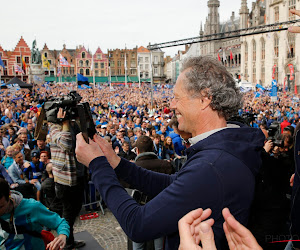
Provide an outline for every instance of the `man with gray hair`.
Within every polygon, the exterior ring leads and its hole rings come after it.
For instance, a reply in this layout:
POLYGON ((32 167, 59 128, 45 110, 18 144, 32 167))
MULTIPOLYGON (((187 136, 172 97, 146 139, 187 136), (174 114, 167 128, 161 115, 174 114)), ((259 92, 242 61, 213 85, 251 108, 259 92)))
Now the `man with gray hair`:
POLYGON ((177 80, 174 90, 174 97, 171 102, 170 108, 174 110, 178 121, 178 129, 192 135, 189 141, 191 145, 187 150, 187 161, 176 175, 166 175, 145 170, 117 156, 108 144, 98 136, 94 136, 95 142, 86 144, 81 134, 77 135, 77 147, 76 152, 78 160, 91 169, 93 182, 101 194, 105 202, 118 220, 124 231, 133 241, 140 242, 166 236, 166 249, 178 249, 179 243, 179 237, 177 223, 181 217, 188 212, 197 208, 212 208, 211 216, 215 221, 213 228, 217 249, 228 249, 223 229, 224 220, 221 213, 224 207, 228 207, 237 220, 244 224, 247 223, 251 203, 254 195, 255 177, 261 163, 260 153, 264 142, 264 135, 259 129, 251 128, 235 122, 227 122, 230 117, 235 114, 242 105, 242 95, 236 86, 233 78, 217 60, 209 57, 188 58, 184 63, 182 71, 177 80), (156 197, 142 207, 128 196, 126 192, 118 182, 118 176, 141 191, 156 197))

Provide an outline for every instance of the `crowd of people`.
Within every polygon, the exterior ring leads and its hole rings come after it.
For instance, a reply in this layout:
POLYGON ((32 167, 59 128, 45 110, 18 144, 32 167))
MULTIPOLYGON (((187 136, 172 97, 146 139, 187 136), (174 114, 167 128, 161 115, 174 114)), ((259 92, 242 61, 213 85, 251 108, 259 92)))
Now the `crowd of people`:
POLYGON ((82 90, 72 83, 36 85, 32 90, 1 89, 0 94, 0 178, 0 246, 9 249, 18 246, 34 244, 52 249, 74 249, 82 247, 86 243, 74 239, 73 230, 74 222, 81 209, 84 190, 88 181, 92 181, 106 204, 115 216, 125 232, 132 241, 134 249, 143 249, 148 240, 154 240, 155 249, 178 249, 185 250, 190 243, 203 244, 213 237, 211 228, 214 224, 214 242, 208 241, 213 248, 224 249, 232 247, 244 237, 252 240, 249 248, 284 249, 281 244, 270 244, 287 236, 284 240, 300 240, 289 232, 291 208, 293 217, 297 215, 291 206, 294 195, 291 187, 294 183, 299 184, 299 176, 295 175, 295 135, 299 128, 300 107, 299 102, 300 95, 279 90, 277 101, 272 101, 267 91, 258 97, 252 90, 242 94, 232 77, 218 61, 208 57, 189 58, 184 64, 175 86, 157 85, 152 91, 147 83, 140 87, 115 85, 82 90), (88 102, 97 133, 88 144, 81 135, 73 132, 79 130, 76 120, 68 119, 68 111, 61 107, 56 114, 57 123, 46 123, 48 134, 39 133, 43 125, 39 120, 44 102, 66 96, 71 90, 76 90, 84 102, 88 102), (55 229, 59 236, 45 240, 45 231, 55 229), (135 189, 131 198, 125 188, 135 189), (208 239, 203 231, 210 232, 208 239), (41 234, 41 225, 46 230, 41 234), (177 223, 182 218, 179 229, 177 223), (18 232, 27 236, 17 236, 18 232), (209 217, 205 224, 200 223, 209 217), (240 234, 239 240, 233 238, 240 234), (248 227, 244 228, 239 222, 248 227))

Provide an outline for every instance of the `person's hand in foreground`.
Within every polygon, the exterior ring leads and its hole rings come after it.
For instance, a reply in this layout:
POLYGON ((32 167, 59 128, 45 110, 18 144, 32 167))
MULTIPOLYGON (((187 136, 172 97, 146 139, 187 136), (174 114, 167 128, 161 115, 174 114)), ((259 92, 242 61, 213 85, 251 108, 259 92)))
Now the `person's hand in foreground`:
POLYGON ((121 159, 114 151, 110 143, 109 143, 103 138, 98 135, 94 135, 94 140, 98 145, 102 151, 104 155, 107 159, 113 169, 115 169, 119 164, 121 159))
MULTIPOLYGON (((300 27, 298 26, 290 26, 288 29, 289 32, 294 33, 300 33, 300 27)), ((291 13, 296 15, 299 16, 300 16, 300 12, 299 10, 291 9, 290 11, 291 13)))
POLYGON ((96 158, 104 155, 98 144, 89 138, 89 145, 84 139, 82 133, 78 133, 76 137, 76 147, 75 151, 77 159, 79 162, 88 167, 91 161, 96 158))
POLYGON ((66 244, 66 237, 67 239, 66 235, 62 234, 61 234, 52 241, 48 244, 46 249, 49 250, 59 250, 64 248, 66 244))
POLYGON ((262 249, 252 234, 248 229, 238 222, 230 212, 228 208, 224 208, 222 212, 225 221, 223 225, 224 230, 228 243, 230 249, 241 249, 245 250, 249 249, 254 250, 260 250, 262 249))
POLYGON ((211 209, 207 209, 203 211, 204 209, 200 208, 190 212, 180 219, 178 223, 180 237, 180 241, 179 250, 195 250, 199 249, 208 250, 216 250, 214 239, 214 235, 212 230, 212 226, 214 223, 214 219, 205 220, 211 215, 211 209), (203 247, 199 247, 200 240, 203 247))

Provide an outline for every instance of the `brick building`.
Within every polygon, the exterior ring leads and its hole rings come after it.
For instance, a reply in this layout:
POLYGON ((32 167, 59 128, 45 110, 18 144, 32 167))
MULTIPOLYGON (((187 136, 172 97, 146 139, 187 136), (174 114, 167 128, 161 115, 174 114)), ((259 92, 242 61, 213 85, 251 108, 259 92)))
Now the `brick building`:
POLYGON ((131 49, 122 49, 108 50, 109 60, 110 60, 111 74, 113 76, 125 76, 125 52, 126 54, 127 76, 137 77, 137 48, 138 47, 131 49))
POLYGON ((76 72, 84 76, 92 76, 91 69, 92 60, 92 56, 90 52, 86 50, 84 46, 79 46, 78 51, 78 53, 76 53, 75 61, 76 67, 76 72))
POLYGON ((25 83, 28 79, 28 76, 31 57, 31 51, 29 47, 25 41, 22 36, 21 37, 18 43, 13 51, 5 51, 0 45, 0 55, 6 69, 5 70, 1 67, 0 66, 1 74, 1 80, 5 82, 7 82, 16 76, 20 76, 20 80, 21 78, 21 73, 15 73, 15 64, 20 65, 18 66, 22 67, 22 62, 21 57, 23 56, 24 59, 27 66, 23 76, 23 80, 25 83))

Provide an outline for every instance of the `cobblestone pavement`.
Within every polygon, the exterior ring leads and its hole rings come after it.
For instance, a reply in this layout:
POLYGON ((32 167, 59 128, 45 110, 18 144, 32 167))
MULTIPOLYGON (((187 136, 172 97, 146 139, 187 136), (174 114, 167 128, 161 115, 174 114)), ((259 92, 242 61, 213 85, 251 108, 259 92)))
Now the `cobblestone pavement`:
MULTIPOLYGON (((83 220, 77 219, 74 226, 74 233, 85 231, 89 232, 98 242, 104 249, 109 250, 127 250, 127 236, 121 228, 119 224, 109 209, 105 209, 105 215, 102 214, 100 210, 98 213, 100 217, 87 220, 83 220)), ((88 213, 89 212, 84 212, 80 214, 88 213)))

